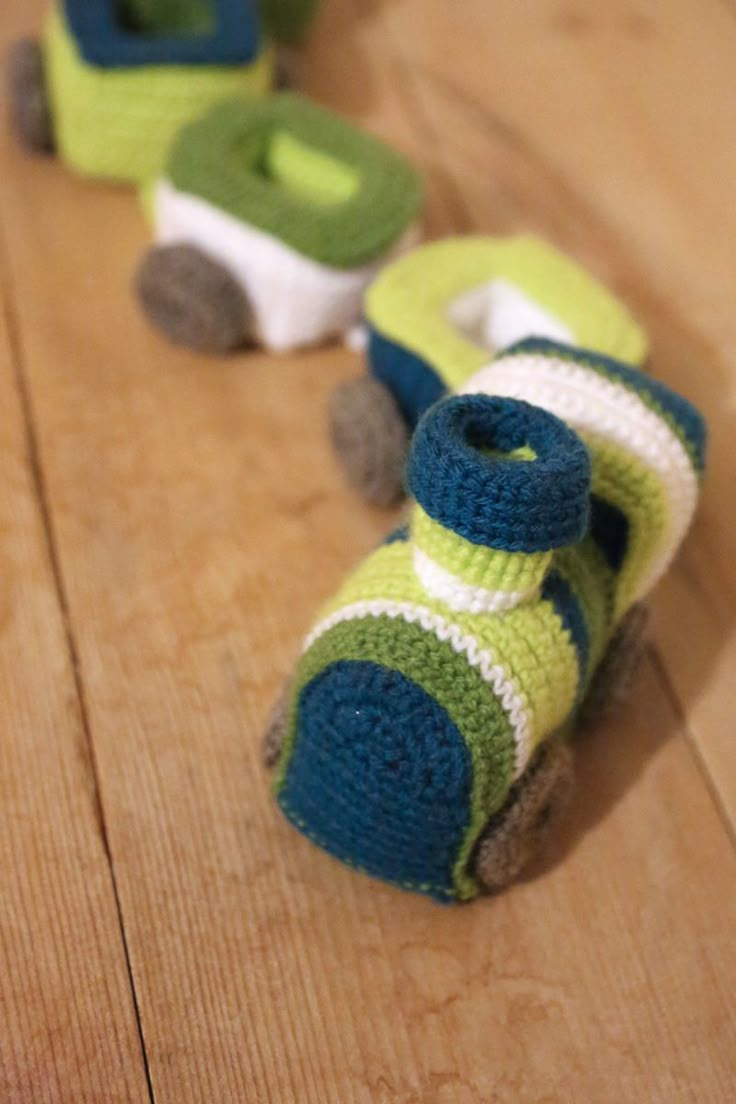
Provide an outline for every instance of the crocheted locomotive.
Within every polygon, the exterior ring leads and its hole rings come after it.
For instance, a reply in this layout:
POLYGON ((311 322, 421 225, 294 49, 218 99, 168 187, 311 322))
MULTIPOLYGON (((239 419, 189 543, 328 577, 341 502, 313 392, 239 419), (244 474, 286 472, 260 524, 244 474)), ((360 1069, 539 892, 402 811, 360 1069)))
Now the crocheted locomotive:
POLYGON ((367 375, 341 386, 333 396, 330 413, 331 437, 348 479, 366 500, 382 505, 392 504, 403 492, 402 477, 412 431, 420 415, 441 395, 458 390, 494 353, 526 337, 539 336, 575 344, 639 366, 648 354, 646 336, 627 311, 612 295, 569 258, 532 235, 503 238, 469 236, 426 244, 386 268, 369 289, 364 307, 369 334, 367 375))
POLYGON ((371 136, 315 104, 288 93, 260 100, 225 102, 182 131, 152 196, 153 219, 157 243, 142 262, 136 284, 147 317, 174 342, 209 352, 226 352, 253 338, 271 350, 282 351, 322 341, 347 329, 358 318, 365 289, 382 264, 416 241, 422 189, 417 175, 405 159, 371 136))
POLYGON ((82 174, 139 183, 158 173, 177 129, 226 96, 263 94, 272 86, 273 54, 262 35, 254 0, 58 0, 51 8, 41 40, 27 39, 15 44, 10 61, 10 100, 16 131, 23 144, 36 151, 56 150, 67 165, 82 174))
POLYGON ((615 698, 640 646, 641 603, 673 558, 693 517, 704 459, 705 431, 701 416, 685 399, 637 370, 613 359, 543 338, 514 344, 464 383, 464 393, 437 401, 417 424, 408 466, 408 486, 415 499, 409 526, 396 532, 363 563, 324 610, 307 638, 295 678, 267 734, 266 757, 277 764, 273 790, 284 813, 309 839, 360 870, 443 901, 459 900, 509 884, 549 832, 571 792, 573 763, 568 737, 584 713, 615 698))

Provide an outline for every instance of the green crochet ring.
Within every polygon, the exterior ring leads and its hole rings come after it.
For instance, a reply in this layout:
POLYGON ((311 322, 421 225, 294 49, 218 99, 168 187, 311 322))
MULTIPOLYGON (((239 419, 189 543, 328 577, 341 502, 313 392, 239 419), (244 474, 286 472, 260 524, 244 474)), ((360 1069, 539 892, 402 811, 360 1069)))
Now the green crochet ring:
POLYGON ((341 270, 370 262, 390 247, 418 214, 422 198, 420 179, 406 160, 377 139, 330 112, 298 96, 286 93, 245 103, 238 99, 222 104, 181 131, 168 164, 168 177, 177 190, 195 195, 246 224, 277 238, 300 254, 341 270))

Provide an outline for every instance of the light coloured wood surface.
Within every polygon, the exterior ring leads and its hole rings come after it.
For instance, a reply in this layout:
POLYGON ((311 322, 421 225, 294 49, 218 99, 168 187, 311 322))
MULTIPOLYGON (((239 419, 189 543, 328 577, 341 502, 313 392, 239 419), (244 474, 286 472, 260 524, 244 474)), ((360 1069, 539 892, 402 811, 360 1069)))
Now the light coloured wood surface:
POLYGON ((0 453, 3 457, 0 490, 0 559, 3 581, 0 602, 0 694, 2 725, 0 740, 0 1100, 5 1104, 40 1104, 62 1100, 90 1104, 106 1099, 129 1103, 147 1098, 144 1065, 96 787, 94 757, 85 728, 44 524, 33 465, 33 441, 24 422, 22 380, 16 374, 23 351, 16 340, 13 297, 4 281, 0 291, 0 453))
MULTIPOLYGON (((273 809, 258 758, 259 729, 317 605, 393 520, 359 505, 342 485, 324 437, 324 404, 333 385, 359 370, 357 357, 336 348, 280 359, 257 353, 217 362, 170 349, 144 326, 128 293, 129 277, 148 237, 131 194, 74 179, 57 163, 22 156, 5 131, 0 138, 0 218, 7 246, 1 273, 19 337, 6 359, 4 538, 15 549, 5 582, 22 609, 3 631, 0 865, 4 967, 0 975, 0 1084, 11 1101, 272 1102, 276 1104, 489 1104, 495 1102, 731 1101, 734 1093, 736 944, 736 755, 731 738, 736 529, 729 504, 735 359, 733 238, 735 14, 719 0, 526 4, 428 0, 327 1, 305 60, 305 88, 404 147, 428 173, 431 230, 536 228, 571 251, 621 292, 652 329, 655 372, 697 400, 712 420, 713 448, 704 504, 686 551, 657 597, 657 639, 629 710, 581 749, 579 799, 552 853, 521 885, 499 899, 447 910, 358 877, 318 852, 288 828, 273 809), (47 502, 46 525, 23 443, 31 433, 47 502), (69 643, 74 649, 90 733, 84 739, 69 643), (29 398, 21 412, 11 384, 16 371, 29 398), (56 582, 48 565, 49 536, 59 554, 56 582), (95 807, 104 815, 109 864, 95 807)), ((0 13, 2 44, 37 24, 42 4, 11 2, 0 13)))

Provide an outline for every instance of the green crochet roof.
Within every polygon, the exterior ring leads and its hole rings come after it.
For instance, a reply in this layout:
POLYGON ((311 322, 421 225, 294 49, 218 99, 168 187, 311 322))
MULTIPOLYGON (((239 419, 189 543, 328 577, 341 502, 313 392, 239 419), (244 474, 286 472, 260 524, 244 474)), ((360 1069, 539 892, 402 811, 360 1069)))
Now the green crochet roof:
POLYGON ((326 265, 344 269, 368 263, 384 253, 418 215, 422 199, 421 180, 407 161, 375 138, 323 108, 289 93, 258 101, 227 100, 182 131, 173 148, 168 165, 168 175, 176 189, 196 195, 247 224, 278 238, 296 251, 326 265))

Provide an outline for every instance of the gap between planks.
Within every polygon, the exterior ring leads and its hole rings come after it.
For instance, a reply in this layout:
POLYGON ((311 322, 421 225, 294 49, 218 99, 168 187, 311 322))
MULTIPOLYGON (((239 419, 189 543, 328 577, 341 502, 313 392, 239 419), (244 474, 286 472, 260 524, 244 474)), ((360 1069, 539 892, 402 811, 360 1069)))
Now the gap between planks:
POLYGON ((142 1027, 139 1003, 134 980, 120 899, 101 795, 99 774, 82 676, 81 667, 53 524, 35 424, 32 399, 25 374, 23 350, 13 288, 12 271, 6 244, 5 231, 0 209, 0 291, 10 354, 13 365, 13 377, 23 419, 27 462, 44 538, 46 553, 62 623, 86 751, 86 767, 91 778, 95 819, 99 833, 107 866, 127 978, 133 1006, 142 1063, 150 1102, 155 1104, 155 1097, 142 1027))

